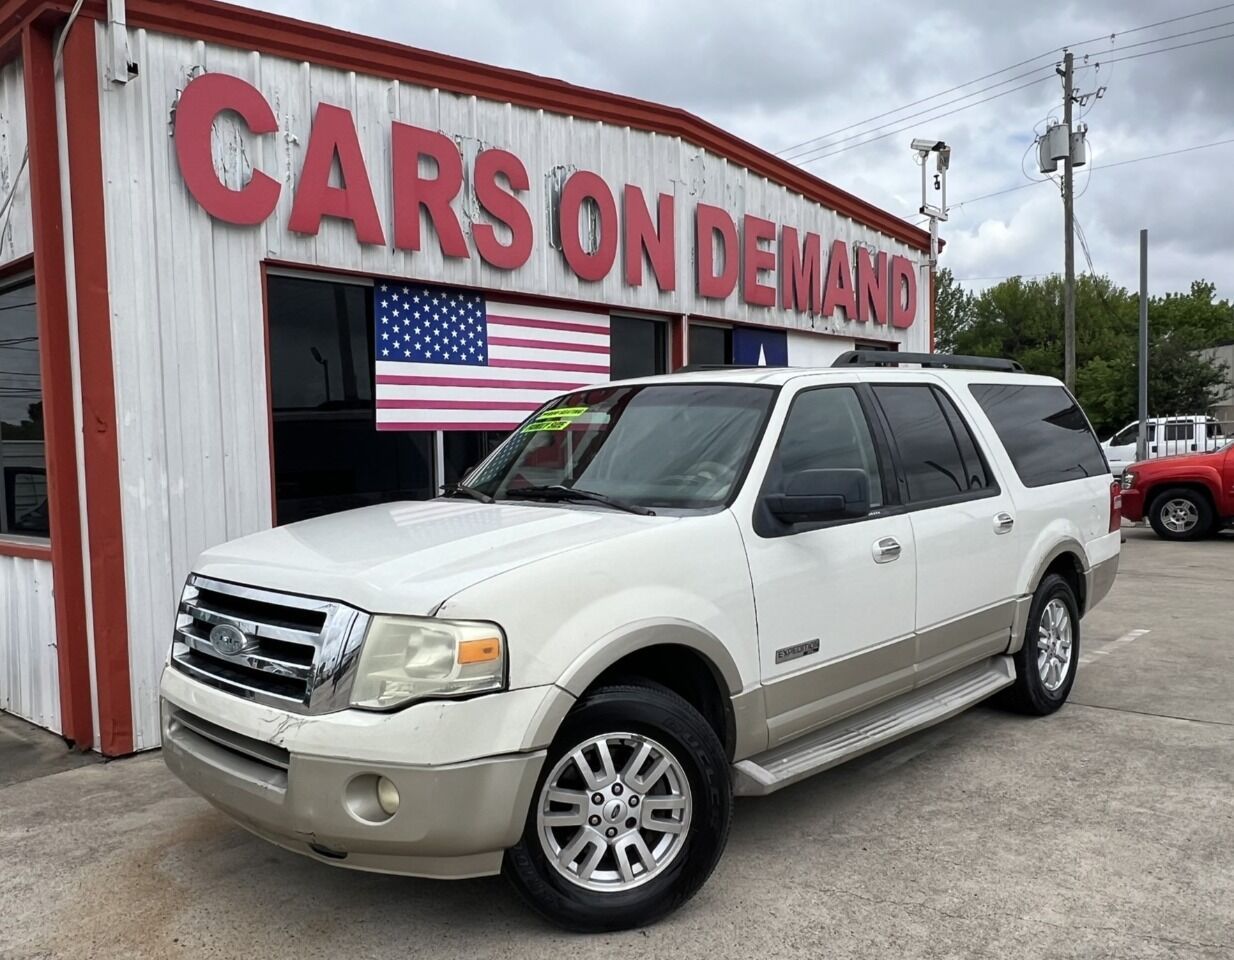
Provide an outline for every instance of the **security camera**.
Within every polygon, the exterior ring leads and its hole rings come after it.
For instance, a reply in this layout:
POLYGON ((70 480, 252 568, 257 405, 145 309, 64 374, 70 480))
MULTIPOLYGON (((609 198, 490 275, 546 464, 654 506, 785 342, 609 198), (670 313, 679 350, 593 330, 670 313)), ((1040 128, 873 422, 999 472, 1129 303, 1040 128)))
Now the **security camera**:
POLYGON ((921 152, 929 152, 940 151, 946 149, 946 145, 944 141, 938 141, 919 139, 912 139, 911 146, 913 150, 921 152))

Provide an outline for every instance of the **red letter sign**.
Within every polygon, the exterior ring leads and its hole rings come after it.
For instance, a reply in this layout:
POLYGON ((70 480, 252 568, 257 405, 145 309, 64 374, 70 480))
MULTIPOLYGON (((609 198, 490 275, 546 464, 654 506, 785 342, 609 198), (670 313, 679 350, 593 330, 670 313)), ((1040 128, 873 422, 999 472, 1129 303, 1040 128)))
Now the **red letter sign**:
POLYGON ((323 216, 331 216, 352 221, 358 242, 372 244, 385 244, 384 235, 351 113, 343 108, 321 102, 317 107, 288 227, 295 232, 316 236, 323 216), (343 185, 336 187, 330 184, 331 169, 337 155, 343 185))
POLYGON ((440 248, 445 257, 469 258, 469 251, 456 215, 450 204, 461 188, 463 176, 460 154, 454 142, 443 134, 396 121, 392 125, 392 154, 395 246, 400 249, 417 250, 421 248, 420 221, 420 206, 424 207, 437 234, 440 248), (422 179, 418 170, 421 156, 432 158, 437 168, 437 176, 431 179, 422 179))
POLYGON ((776 301, 776 287, 759 282, 759 272, 774 271, 776 267, 776 256, 774 251, 765 249, 759 245, 761 241, 775 241, 776 225, 768 220, 748 214, 743 217, 743 295, 746 302, 758 306, 774 306, 776 301))
POLYGON ((916 310, 916 274, 915 265, 905 257, 896 255, 891 258, 890 293, 890 314, 893 328, 904 329, 910 327, 914 322, 916 310))
POLYGON ((570 176, 563 188, 559 205, 560 231, 563 252, 570 267, 581 279, 594 282, 604 279, 612 268, 616 256, 618 241, 616 204, 607 184, 596 173, 580 170, 570 176), (594 202, 598 211, 598 240, 594 253, 584 250, 579 231, 579 215, 583 204, 588 198, 594 202))
POLYGON ((850 321, 856 319, 856 305, 853 287, 852 272, 846 243, 841 240, 834 240, 832 247, 828 270, 827 281, 822 304, 822 316, 832 316, 836 307, 842 307, 845 312, 845 318, 850 321))
POLYGON ((642 190, 635 185, 626 185, 623 194, 624 250, 624 269, 626 284, 641 287, 643 280, 643 252, 646 252, 659 291, 671 291, 675 289, 675 259, 674 198, 669 194, 658 195, 657 225, 653 224, 642 190))
POLYGON ((807 233, 803 245, 798 246, 798 232, 794 227, 783 226, 781 232, 781 306, 785 309, 819 314, 822 309, 822 300, 820 235, 812 232, 807 233))
POLYGON ((513 153, 497 149, 486 149, 478 155, 475 163, 474 176, 476 198, 487 213, 510 230, 511 238, 507 245, 500 242, 493 227, 486 223, 474 223, 472 230, 477 250, 482 259, 493 266, 505 270, 516 269, 526 263, 531 254, 533 242, 533 225, 527 209, 512 193, 529 190, 529 179, 524 165, 513 153), (503 191, 497 180, 498 175, 504 176, 512 192, 503 191))
POLYGON ((864 324, 871 319, 878 324, 887 324, 888 294, 888 258, 886 253, 878 252, 876 260, 872 260, 869 250, 864 247, 859 247, 857 253, 857 319, 864 324))
POLYGON ((734 291, 738 279, 737 232, 735 222, 723 209, 699 202, 696 209, 696 234, 697 288, 700 296, 713 299, 725 299, 734 291), (721 241, 724 265, 722 273, 716 275, 714 245, 717 233, 721 241))
POLYGON ((175 111, 175 147, 182 176, 191 194, 209 215, 223 221, 240 225, 254 225, 266 220, 276 207, 280 192, 280 183, 263 172, 254 169, 247 185, 237 190, 228 187, 220 181, 214 166, 211 141, 213 124, 220 112, 231 111, 238 113, 253 134, 267 134, 277 131, 277 120, 267 101, 255 87, 240 78, 218 73, 205 73, 192 80, 183 91, 175 111))

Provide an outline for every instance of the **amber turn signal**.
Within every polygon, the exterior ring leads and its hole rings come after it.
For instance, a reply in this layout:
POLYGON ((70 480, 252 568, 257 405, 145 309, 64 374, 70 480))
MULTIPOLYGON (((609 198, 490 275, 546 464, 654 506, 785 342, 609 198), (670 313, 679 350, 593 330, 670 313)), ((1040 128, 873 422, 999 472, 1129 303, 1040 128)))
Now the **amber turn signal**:
POLYGON ((483 638, 463 641, 459 643, 457 650, 457 660, 460 665, 489 662, 497 660, 501 657, 501 642, 499 638, 483 638))

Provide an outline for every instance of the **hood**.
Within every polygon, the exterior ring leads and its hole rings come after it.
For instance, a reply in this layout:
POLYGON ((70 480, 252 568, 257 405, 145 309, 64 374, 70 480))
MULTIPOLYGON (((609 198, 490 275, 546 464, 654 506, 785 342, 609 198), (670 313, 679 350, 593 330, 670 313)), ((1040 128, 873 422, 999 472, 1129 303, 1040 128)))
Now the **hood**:
POLYGON ((1230 450, 1228 446, 1224 446, 1215 451, 1199 452, 1188 452, 1158 457, 1132 463, 1125 469, 1138 473, 1156 473, 1159 467, 1165 473, 1182 466, 1190 466, 1218 468, 1230 450))
POLYGON ((430 614, 452 594, 488 578, 559 553, 598 544, 656 525, 677 522, 674 517, 645 517, 599 508, 530 504, 485 504, 469 500, 441 499, 422 502, 395 502, 339 513, 268 530, 211 548, 201 555, 193 571, 206 576, 259 587, 341 601, 373 613, 430 614))

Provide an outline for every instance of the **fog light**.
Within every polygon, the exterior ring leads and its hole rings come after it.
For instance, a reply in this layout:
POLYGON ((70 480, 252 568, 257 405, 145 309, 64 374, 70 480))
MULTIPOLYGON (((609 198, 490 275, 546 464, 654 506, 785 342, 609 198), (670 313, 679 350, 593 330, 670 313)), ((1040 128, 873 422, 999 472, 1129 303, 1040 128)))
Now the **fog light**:
POLYGON ((400 796, 396 785, 390 780, 382 776, 377 779, 376 791, 378 803, 384 813, 392 817, 398 810, 400 803, 400 796))

